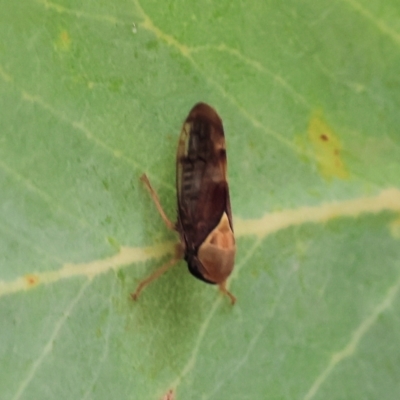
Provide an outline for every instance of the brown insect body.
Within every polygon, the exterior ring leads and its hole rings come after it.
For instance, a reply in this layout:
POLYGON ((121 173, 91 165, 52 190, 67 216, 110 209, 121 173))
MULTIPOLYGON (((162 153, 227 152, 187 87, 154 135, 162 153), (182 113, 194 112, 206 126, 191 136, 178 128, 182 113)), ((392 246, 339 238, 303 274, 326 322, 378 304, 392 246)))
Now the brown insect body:
POLYGON ((149 191, 166 225, 180 234, 180 243, 181 247, 174 259, 157 270, 150 276, 141 282, 132 297, 136 299, 143 288, 175 264, 183 254, 190 272, 198 279, 211 284, 218 284, 221 291, 230 297, 232 304, 237 300, 226 288, 226 281, 233 269, 236 249, 233 228, 229 192, 226 173, 227 167, 224 132, 222 122, 215 110, 211 107, 204 103, 198 103, 193 107, 183 125, 179 140, 176 163, 176 174, 178 213, 178 219, 175 225, 169 220, 163 210, 156 193, 145 175, 141 178, 149 191))
POLYGON ((232 271, 234 265, 235 249, 230 201, 226 172, 226 155, 224 134, 222 122, 214 109, 202 102, 193 107, 183 126, 180 137, 177 154, 177 186, 178 216, 177 229, 180 234, 185 256, 190 272, 196 277, 208 283, 217 284, 223 284, 232 271))

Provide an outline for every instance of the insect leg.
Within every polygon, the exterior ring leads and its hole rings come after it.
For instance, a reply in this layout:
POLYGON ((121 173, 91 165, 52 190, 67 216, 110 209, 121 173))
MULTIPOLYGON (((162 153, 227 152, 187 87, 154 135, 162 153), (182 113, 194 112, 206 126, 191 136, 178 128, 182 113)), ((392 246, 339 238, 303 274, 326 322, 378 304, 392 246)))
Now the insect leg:
POLYGON ((152 273, 152 274, 145 279, 140 282, 134 293, 131 294, 131 298, 136 301, 140 293, 143 289, 145 287, 164 273, 169 269, 175 265, 180 259, 175 256, 175 257, 152 273))
POLYGON ((140 178, 140 180, 144 183, 152 198, 156 206, 159 213, 167 227, 172 230, 176 230, 175 225, 169 219, 165 213, 162 207, 157 194, 153 188, 152 187, 148 178, 144 173, 140 178))
POLYGON ((219 283, 219 288, 221 292, 225 295, 227 295, 230 299, 232 305, 234 305, 236 301, 236 297, 231 293, 230 293, 226 287, 226 281, 225 281, 220 284, 219 283))

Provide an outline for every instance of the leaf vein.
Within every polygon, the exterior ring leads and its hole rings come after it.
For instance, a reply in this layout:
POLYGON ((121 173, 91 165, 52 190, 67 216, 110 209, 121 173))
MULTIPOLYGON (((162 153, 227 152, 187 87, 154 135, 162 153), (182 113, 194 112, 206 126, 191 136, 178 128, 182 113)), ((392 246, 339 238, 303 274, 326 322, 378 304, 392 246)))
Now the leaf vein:
POLYGON ((380 315, 391 306, 400 289, 400 277, 395 284, 390 287, 383 301, 374 308, 369 316, 363 321, 352 334, 350 340, 344 348, 332 354, 327 366, 317 377, 304 397, 304 400, 311 400, 315 395, 323 384, 328 378, 336 366, 346 359, 352 356, 356 351, 359 344, 363 338, 369 331, 375 323, 380 315))
POLYGON ((292 95, 294 99, 300 103, 308 109, 311 109, 311 106, 304 96, 295 90, 283 77, 267 68, 260 62, 242 54, 239 50, 230 47, 223 43, 217 46, 202 46, 189 48, 189 52, 193 54, 194 53, 202 51, 214 50, 227 53, 235 57, 247 65, 260 72, 264 74, 269 76, 273 81, 277 83, 285 90, 292 95))
POLYGON ((109 23, 114 25, 117 24, 125 24, 125 22, 120 20, 115 17, 107 15, 88 13, 80 10, 76 10, 68 8, 56 3, 46 0, 36 0, 37 3, 41 5, 46 9, 52 10, 58 13, 63 14, 67 14, 72 15, 78 18, 84 18, 104 22, 109 23))
POLYGON ((114 294, 115 289, 116 279, 114 279, 112 285, 110 292, 108 304, 109 304, 109 312, 105 336, 103 351, 99 360, 96 364, 97 366, 96 370, 93 376, 93 378, 86 391, 82 398, 84 400, 90 397, 91 392, 93 388, 98 380, 103 366, 107 358, 109 350, 110 330, 111 326, 112 306, 113 305, 112 298, 114 294))
POLYGON ((56 323, 52 333, 49 338, 41 353, 32 365, 30 370, 25 378, 20 384, 18 389, 13 398, 13 400, 17 400, 21 398, 25 390, 32 380, 42 364, 47 355, 51 352, 55 340, 59 334, 64 324, 68 318, 71 314, 74 308, 78 303, 87 287, 90 285, 91 281, 87 280, 82 286, 76 296, 72 300, 69 305, 64 312, 60 319, 56 323))
POLYGON ((386 35, 394 41, 398 45, 400 45, 400 34, 394 30, 389 27, 385 21, 376 17, 375 15, 365 8, 358 2, 354 0, 345 0, 345 2, 351 6, 355 10, 368 20, 382 33, 386 35))
MULTIPOLYGON (((376 214, 385 211, 400 212, 400 190, 396 188, 388 188, 375 196, 358 198, 339 202, 327 203, 316 206, 301 207, 273 213, 268 213, 258 219, 245 220, 240 218, 235 218, 235 233, 238 238, 245 236, 255 236, 259 238, 263 238, 273 233, 293 226, 297 226, 308 223, 318 223, 322 224, 336 218, 354 218, 364 213, 376 214)), ((111 257, 86 263, 64 264, 61 269, 37 274, 38 284, 48 284, 78 276, 86 276, 90 278, 105 273, 111 269, 116 270, 137 263, 160 258, 168 254, 173 254, 174 248, 174 242, 166 242, 157 245, 141 248, 122 247, 118 253, 111 257)), ((15 281, 0 281, 0 297, 32 288, 27 282, 25 277, 18 277, 15 281)), ((235 277, 240 268, 239 266, 233 276, 235 277)))
POLYGON ((270 128, 256 118, 243 107, 239 103, 236 99, 229 94, 220 84, 214 80, 205 72, 201 68, 191 55, 192 49, 176 40, 175 38, 159 29, 145 12, 141 6, 138 0, 133 0, 136 6, 142 15, 143 20, 140 24, 142 27, 152 33, 168 45, 177 49, 193 66, 210 84, 218 89, 221 95, 225 98, 252 124, 254 128, 262 130, 268 135, 275 138, 279 142, 296 153, 307 155, 302 148, 295 145, 291 140, 287 139, 281 134, 270 128))

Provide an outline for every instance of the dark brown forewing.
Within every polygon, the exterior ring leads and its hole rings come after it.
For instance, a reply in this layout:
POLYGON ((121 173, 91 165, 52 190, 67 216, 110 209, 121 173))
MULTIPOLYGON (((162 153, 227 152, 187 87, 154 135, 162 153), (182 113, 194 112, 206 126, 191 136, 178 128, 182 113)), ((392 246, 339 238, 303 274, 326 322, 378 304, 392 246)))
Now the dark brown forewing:
POLYGON ((196 248, 200 245, 219 222, 223 213, 227 212, 231 228, 232 224, 229 194, 226 175, 226 158, 224 134, 222 122, 215 110, 206 104, 198 103, 191 110, 183 126, 180 137, 177 155, 177 185, 178 207, 178 227, 188 246, 196 248))

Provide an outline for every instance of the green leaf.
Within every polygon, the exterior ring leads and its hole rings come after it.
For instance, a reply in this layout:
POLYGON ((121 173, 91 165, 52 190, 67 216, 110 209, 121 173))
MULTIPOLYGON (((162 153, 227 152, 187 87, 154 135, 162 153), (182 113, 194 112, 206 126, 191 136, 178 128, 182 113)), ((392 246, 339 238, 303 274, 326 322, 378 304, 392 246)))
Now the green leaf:
POLYGON ((400 300, 400 113, 400 7, 397 1, 380 1, 192 2, 121 1, 93 2, 35 0, 14 2, 2 0, 0 18, 0 244, 1 248, 0 281, 0 392, 3 399, 204 399, 395 399, 400 394, 400 347, 398 343, 400 300), (239 301, 232 307, 216 288, 192 278, 183 261, 144 290, 136 303, 128 298, 141 280, 171 257, 177 237, 167 230, 138 178, 147 173, 168 215, 175 218, 175 153, 180 126, 192 106, 202 100, 215 107, 223 119, 227 138, 230 191, 238 246, 236 266, 228 286, 239 301))

